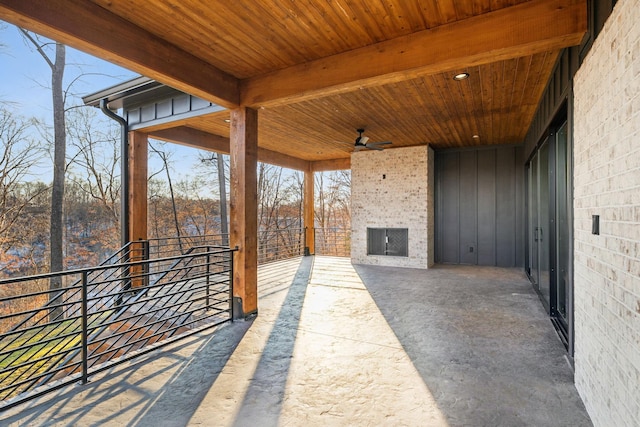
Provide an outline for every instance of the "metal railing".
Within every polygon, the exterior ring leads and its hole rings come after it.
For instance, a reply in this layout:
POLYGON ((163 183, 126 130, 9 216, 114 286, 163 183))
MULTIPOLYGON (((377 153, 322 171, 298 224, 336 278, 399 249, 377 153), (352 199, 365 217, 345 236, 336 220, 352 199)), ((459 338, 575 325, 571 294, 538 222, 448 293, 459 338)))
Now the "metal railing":
MULTIPOLYGON (((129 243, 97 267, 11 279, 0 280, 0 411, 40 395, 78 381, 86 382, 88 377, 112 366, 203 329, 215 326, 232 318, 232 301, 233 251, 228 248, 229 235, 215 235, 160 238, 129 243), (58 282, 59 288, 51 287, 58 282)), ((258 241, 258 264, 304 255, 306 230, 298 228, 259 230, 258 241)), ((350 231, 336 228, 314 229, 316 255, 350 256, 350 231)))
MULTIPOLYGON (((0 329, 0 411, 29 399, 78 381, 86 382, 88 377, 151 350, 206 328, 215 326, 232 318, 231 285, 233 262, 233 250, 209 246, 195 246, 182 255, 140 261, 109 263, 97 267, 5 280, 0 281, 0 324, 13 326, 0 329), (66 287, 62 289, 49 289, 52 280, 61 280, 66 287)), ((139 255, 140 242, 136 242, 119 252, 132 258, 139 255)))
POLYGON ((316 255, 350 257, 351 249, 351 230, 342 228, 314 228, 314 239, 315 253, 316 255))
POLYGON ((284 228, 282 229, 267 229, 258 231, 258 264, 262 264, 270 262, 304 255, 305 237, 305 230, 302 228, 284 228))

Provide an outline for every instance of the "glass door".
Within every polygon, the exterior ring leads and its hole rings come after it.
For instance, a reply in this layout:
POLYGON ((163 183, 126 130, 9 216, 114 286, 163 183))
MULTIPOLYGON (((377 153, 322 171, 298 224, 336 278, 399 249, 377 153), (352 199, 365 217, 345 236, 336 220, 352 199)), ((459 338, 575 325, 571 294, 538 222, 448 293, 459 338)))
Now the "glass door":
POLYGON ((548 309, 550 297, 550 264, 549 255, 550 251, 549 226, 550 217, 549 208, 549 138, 547 138, 528 164, 528 206, 529 267, 529 275, 534 287, 543 299, 548 309))
POLYGON ((570 306, 571 302, 571 196, 571 171, 570 146, 567 135, 567 124, 565 120, 560 126, 555 128, 540 145, 527 164, 527 217, 527 271, 534 287, 560 332, 567 338, 571 322, 570 306))
POLYGON ((571 201, 570 197, 571 167, 568 148, 567 129, 566 121, 558 130, 556 134, 556 205, 555 213, 556 221, 556 267, 555 290, 552 301, 552 313, 559 321, 566 334, 568 328, 567 308, 569 303, 571 253, 570 249, 571 229, 570 217, 571 201))
POLYGON ((551 136, 540 147, 538 155, 539 159, 538 162, 537 223, 535 236, 535 240, 538 257, 537 262, 537 279, 538 290, 547 306, 550 302, 550 242, 551 237, 550 216, 550 191, 549 184, 550 180, 549 155, 549 148, 551 136))

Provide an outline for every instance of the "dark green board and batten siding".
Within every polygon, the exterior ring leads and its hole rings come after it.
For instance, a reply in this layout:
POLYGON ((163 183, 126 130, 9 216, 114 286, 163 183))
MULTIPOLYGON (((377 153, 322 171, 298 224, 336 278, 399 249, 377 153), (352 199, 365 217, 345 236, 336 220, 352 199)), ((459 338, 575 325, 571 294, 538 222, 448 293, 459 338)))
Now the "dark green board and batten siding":
POLYGON ((522 147, 510 146, 497 148, 483 148, 471 150, 447 150, 437 151, 435 160, 436 170, 436 250, 435 257, 437 263, 479 265, 509 267, 519 267, 524 265, 523 178, 522 147))

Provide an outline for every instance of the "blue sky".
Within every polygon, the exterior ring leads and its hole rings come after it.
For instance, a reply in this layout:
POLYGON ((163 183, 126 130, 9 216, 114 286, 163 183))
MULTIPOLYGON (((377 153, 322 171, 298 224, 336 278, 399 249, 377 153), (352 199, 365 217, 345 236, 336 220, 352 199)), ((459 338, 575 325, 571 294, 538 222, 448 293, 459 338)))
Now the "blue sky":
MULTIPOLYGON (((51 95, 49 89, 51 76, 49 67, 39 54, 27 43, 14 25, 0 21, 0 104, 9 104, 12 110, 24 117, 33 117, 48 123, 52 123, 51 95)), ((65 70, 65 80, 67 84, 82 73, 86 74, 79 83, 74 83, 73 92, 79 96, 70 103, 77 105, 82 104, 81 97, 137 76, 138 74, 68 47, 66 54, 67 66, 65 70)), ((175 162, 173 168, 179 176, 181 171, 189 171, 197 156, 195 149, 171 144, 169 150, 173 153, 171 157, 175 162)), ((158 164, 151 163, 150 169, 159 168, 158 164)), ((46 181, 46 172, 39 178, 46 181)))
MULTIPOLYGON (((46 118, 51 115, 51 103, 50 94, 47 88, 50 81, 50 70, 48 66, 38 53, 26 44, 16 27, 10 24, 5 24, 0 31, 0 42, 3 46, 0 50, 0 67, 2 78, 0 78, 0 101, 5 102, 11 102, 20 110, 22 115, 46 118)), ((137 74, 71 48, 67 48, 67 60, 68 66, 65 72, 65 80, 69 82, 80 73, 80 66, 85 73, 98 74, 103 75, 89 75, 83 78, 79 84, 74 85, 75 91, 82 95, 88 94, 137 76, 137 74)), ((81 104, 81 99, 76 101, 81 104)))

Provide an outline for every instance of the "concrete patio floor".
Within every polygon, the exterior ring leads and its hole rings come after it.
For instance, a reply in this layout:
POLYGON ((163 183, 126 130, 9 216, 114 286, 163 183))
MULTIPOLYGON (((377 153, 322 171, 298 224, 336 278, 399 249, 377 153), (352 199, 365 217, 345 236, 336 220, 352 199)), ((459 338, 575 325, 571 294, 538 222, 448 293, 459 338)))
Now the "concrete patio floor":
POLYGON ((307 257, 259 267, 259 316, 252 321, 228 324, 215 331, 203 333, 92 378, 90 384, 68 387, 1 413, 0 425, 93 426, 441 426, 586 426, 592 425, 574 386, 572 373, 562 345, 536 296, 520 270, 461 266, 440 266, 426 270, 351 265, 347 258, 307 257))

